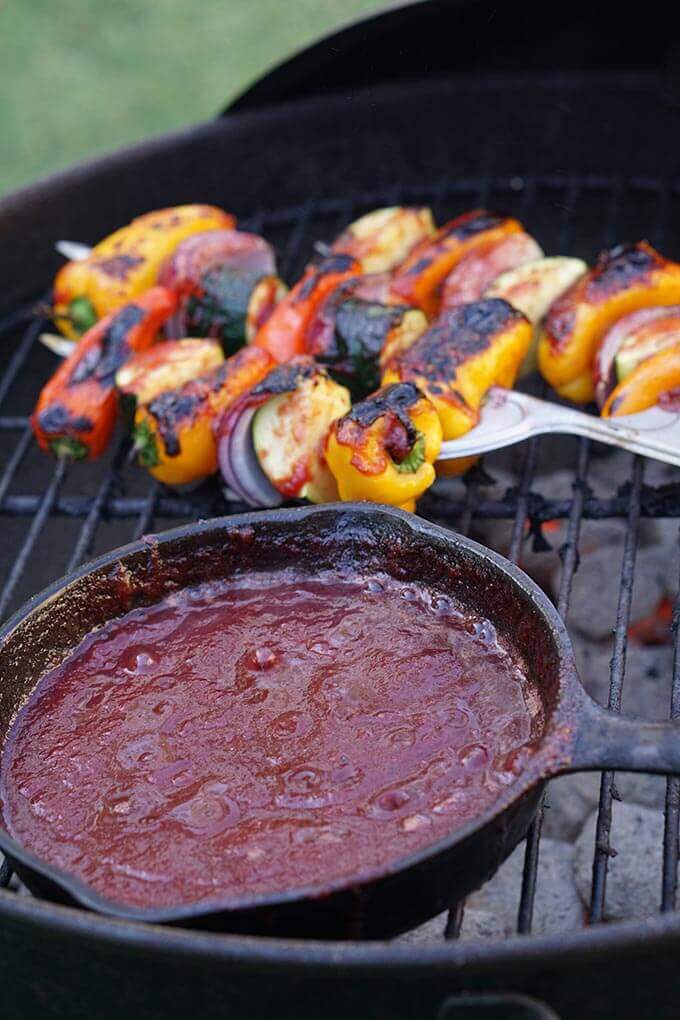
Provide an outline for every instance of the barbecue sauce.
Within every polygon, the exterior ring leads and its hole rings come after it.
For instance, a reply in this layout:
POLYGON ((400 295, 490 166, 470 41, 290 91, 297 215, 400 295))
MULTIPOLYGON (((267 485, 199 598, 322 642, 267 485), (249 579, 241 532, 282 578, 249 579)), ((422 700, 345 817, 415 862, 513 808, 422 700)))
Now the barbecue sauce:
POLYGON ((135 610, 86 637, 61 665, 47 673, 13 725, 3 753, 0 790, 5 827, 26 849, 78 877, 108 900, 140 909, 243 899, 378 874, 391 864, 442 837, 486 809, 524 766, 539 724, 537 700, 518 660, 503 646, 489 622, 466 613, 450 600, 383 577, 320 575, 314 579, 281 571, 210 584, 177 593, 153 607, 135 610))

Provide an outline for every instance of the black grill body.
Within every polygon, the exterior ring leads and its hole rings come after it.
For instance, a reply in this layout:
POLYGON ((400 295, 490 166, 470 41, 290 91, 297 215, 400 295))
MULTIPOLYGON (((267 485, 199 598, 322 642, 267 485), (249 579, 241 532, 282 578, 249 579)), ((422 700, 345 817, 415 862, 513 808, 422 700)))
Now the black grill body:
MULTIPOLYGON (((598 63, 592 39, 573 30, 588 22, 583 4, 570 36, 550 21, 531 23, 540 5, 527 5, 512 47, 502 50, 509 31, 506 14, 486 38, 479 31, 493 9, 464 3, 448 5, 454 12, 433 22, 434 77, 387 82, 350 83, 346 69, 324 79, 340 92, 311 96, 302 66, 275 88, 287 99, 274 105, 265 87, 228 116, 100 159, 13 194, 0 203, 0 243, 3 373, 0 377, 0 511, 4 539, 0 547, 0 609, 5 615, 38 589, 89 556, 169 524, 243 508, 226 504, 216 482, 182 496, 164 491, 127 463, 123 440, 98 464, 66 469, 42 456, 32 444, 26 418, 54 360, 36 341, 43 324, 33 314, 60 261, 52 247, 59 237, 91 242, 147 209, 188 201, 211 201, 237 212, 243 227, 263 232, 280 253, 282 273, 290 282, 305 264, 315 240, 331 238, 340 226, 371 207, 398 202, 431 203, 439 220, 483 204, 518 215, 547 251, 592 257, 604 245, 645 236, 670 256, 680 257, 680 118, 665 57, 671 32, 651 45, 644 25, 639 31, 615 21, 598 63), (585 59, 578 38, 589 40, 585 59)), ((680 795, 677 783, 669 782, 659 914, 643 921, 593 926, 564 936, 422 946, 261 940, 117 922, 0 889, 0 1001, 3 1017, 174 1018, 199 1010, 203 1017, 471 1017, 601 1017, 678 1016, 677 956, 680 949, 680 917, 674 912, 680 795)), ((489 519, 511 521, 509 544, 499 550, 517 561, 527 532, 557 518, 567 522, 558 605, 567 614, 583 520, 620 518, 627 524, 622 554, 607 583, 620 585, 609 703, 620 704, 638 533, 644 517, 680 517, 680 482, 646 486, 644 462, 631 457, 627 484, 606 493, 588 487, 589 463, 604 453, 584 440, 534 441, 501 456, 515 483, 491 499, 477 482, 430 494, 422 513, 467 533, 489 519), (555 457, 572 474, 571 494, 558 498, 535 480, 555 457)), ((602 918, 611 822, 612 776, 603 777, 590 918, 602 918)), ((522 889, 518 889, 518 930, 530 933, 540 838, 540 819, 529 834, 522 889)), ((676 654, 672 712, 680 715, 680 670, 676 654)), ((376 63, 378 79, 396 76, 395 60, 376 63)), ((393 39, 384 26, 370 45, 393 39)), ((457 934, 454 909, 447 934, 457 934)))

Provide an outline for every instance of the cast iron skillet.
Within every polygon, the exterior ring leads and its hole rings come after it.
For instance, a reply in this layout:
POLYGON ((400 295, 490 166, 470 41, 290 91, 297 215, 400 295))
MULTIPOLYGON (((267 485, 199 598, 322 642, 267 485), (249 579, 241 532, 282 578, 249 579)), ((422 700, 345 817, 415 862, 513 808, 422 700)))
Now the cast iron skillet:
POLYGON ((46 671, 58 663, 90 630, 135 607, 152 604, 174 589, 243 572, 293 565, 307 572, 341 566, 383 572, 449 594, 493 623, 504 642, 520 651, 541 697, 544 717, 535 738, 536 751, 516 781, 479 817, 411 856, 338 882, 271 895, 144 911, 107 902, 76 878, 38 859, 0 829, 0 845, 27 886, 38 894, 124 919, 154 921, 270 935, 387 938, 434 915, 485 881, 525 835, 539 802, 544 780, 559 773, 600 768, 680 773, 680 726, 672 723, 651 723, 624 718, 600 708, 587 696, 578 679, 567 633, 552 603, 529 578, 503 558, 473 542, 402 511, 365 504, 342 504, 312 508, 261 512, 195 523, 137 542, 103 556, 34 598, 0 630, 0 741, 5 736, 15 714, 46 671))

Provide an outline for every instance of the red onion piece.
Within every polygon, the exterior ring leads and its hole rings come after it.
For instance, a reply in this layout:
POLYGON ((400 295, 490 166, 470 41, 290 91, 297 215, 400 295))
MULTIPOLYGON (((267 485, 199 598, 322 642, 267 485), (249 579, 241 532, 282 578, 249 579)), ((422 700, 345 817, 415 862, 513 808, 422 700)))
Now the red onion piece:
POLYGON ((217 425, 216 432, 218 463, 224 480, 237 496, 251 507, 278 507, 283 501, 282 496, 265 475, 259 463, 252 439, 252 421, 259 407, 270 398, 272 394, 263 394, 261 398, 254 398, 249 395, 239 400, 225 414, 217 425))
POLYGON ((200 290, 200 283, 207 273, 218 268, 233 269, 239 273, 251 275, 255 278, 276 275, 276 263, 274 250, 265 240, 257 235, 233 229, 215 229, 194 234, 182 241, 160 268, 157 282, 176 292, 179 297, 178 310, 164 326, 165 335, 170 339, 178 339, 187 335, 187 303, 192 294, 200 290))
POLYGON ((474 251, 462 259, 446 278, 442 287, 441 308, 446 309, 479 300, 490 285, 503 273, 543 257, 543 251, 532 236, 522 232, 518 232, 487 248, 479 251, 474 251))
POLYGON ((632 332, 657 319, 670 315, 680 314, 680 305, 671 306, 655 306, 637 310, 618 319, 605 334, 598 348, 593 365, 593 373, 596 401, 599 408, 603 407, 617 383, 615 360, 622 343, 632 332))

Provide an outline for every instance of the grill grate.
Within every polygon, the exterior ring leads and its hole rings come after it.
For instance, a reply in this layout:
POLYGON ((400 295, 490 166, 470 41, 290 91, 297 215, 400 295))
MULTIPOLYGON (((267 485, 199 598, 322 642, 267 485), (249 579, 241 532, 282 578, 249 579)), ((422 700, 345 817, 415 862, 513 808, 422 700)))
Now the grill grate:
MULTIPOLYGON (((0 321, 0 335, 9 354, 0 383, 0 513, 5 539, 1 562, 0 618, 13 609, 32 592, 95 553, 174 523, 246 508, 226 501, 214 479, 189 494, 168 492, 127 462, 129 445, 123 436, 97 465, 69 466, 46 459, 33 444, 27 415, 54 360, 36 341, 43 325, 28 307, 0 321)), ((439 221, 473 205, 489 205, 519 216, 548 252, 575 253, 591 259, 601 246, 645 236, 660 247, 680 229, 680 180, 604 178, 486 178, 436 182, 432 187, 357 195, 271 211, 259 211, 240 222, 244 228, 263 232, 281 254, 282 275, 293 280, 311 254, 314 242, 334 235, 343 224, 372 207, 398 202, 430 203, 439 221)), ((560 446, 570 470, 571 496, 556 498, 535 490, 543 468, 541 454, 552 440, 532 439, 521 448, 492 455, 466 481, 446 481, 422 502, 423 514, 468 534, 478 521, 512 521, 509 543, 499 550, 518 563, 528 533, 540 538, 542 524, 556 520, 566 521, 557 603, 561 615, 567 618, 572 586, 578 563, 582 521, 621 518, 625 523, 609 695, 609 707, 620 710, 640 518, 680 517, 680 482, 645 486, 643 461, 631 457, 628 479, 613 493, 595 495, 589 485, 589 467, 603 451, 589 441, 565 439, 560 446), (485 495, 487 476, 499 464, 512 467, 516 481, 500 495, 485 495)), ((615 776, 604 772, 601 782, 589 919, 596 923, 604 916, 615 776)), ((675 910, 680 806, 680 780, 667 780, 662 872, 659 876, 660 910, 675 910)), ((542 810, 528 834, 522 882, 518 894, 517 931, 531 932, 542 826, 542 810)), ((673 618, 675 650, 670 709, 671 717, 680 717, 680 603, 676 602, 673 618)), ((452 939, 459 933, 464 907, 453 906, 444 936, 452 939)), ((0 885, 7 886, 12 874, 6 863, 0 869, 0 885)), ((663 251, 678 258, 680 250, 663 251)))

